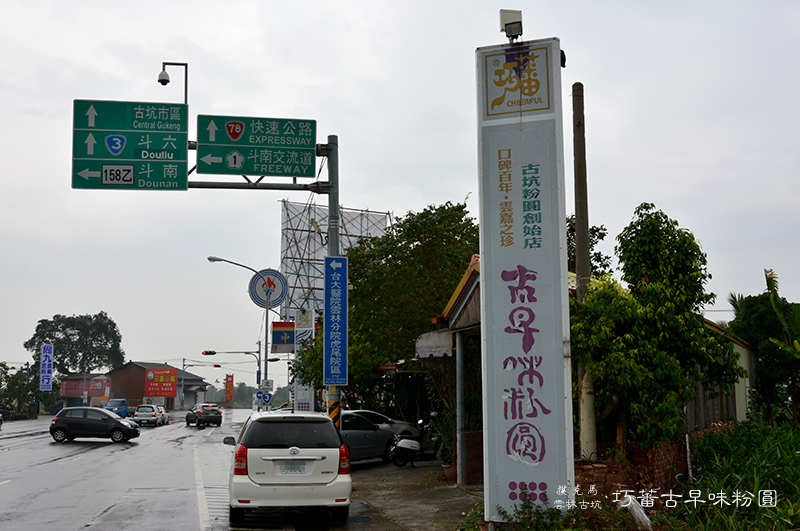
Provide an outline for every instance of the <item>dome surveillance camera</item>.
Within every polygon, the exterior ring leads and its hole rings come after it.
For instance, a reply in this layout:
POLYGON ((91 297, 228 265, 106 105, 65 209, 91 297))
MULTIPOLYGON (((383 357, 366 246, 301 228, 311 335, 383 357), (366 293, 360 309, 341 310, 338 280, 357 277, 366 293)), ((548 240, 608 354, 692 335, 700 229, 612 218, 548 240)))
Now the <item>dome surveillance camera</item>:
POLYGON ((158 82, 161 84, 165 86, 170 83, 170 78, 168 74, 165 70, 162 70, 158 76, 158 82))

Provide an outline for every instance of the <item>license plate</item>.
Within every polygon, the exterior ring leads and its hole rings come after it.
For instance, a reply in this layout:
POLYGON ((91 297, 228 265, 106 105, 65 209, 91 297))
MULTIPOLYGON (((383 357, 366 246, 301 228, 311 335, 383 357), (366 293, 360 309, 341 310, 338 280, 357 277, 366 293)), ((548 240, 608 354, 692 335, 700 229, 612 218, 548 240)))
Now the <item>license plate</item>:
POLYGON ((281 474, 304 474, 306 470, 306 466, 305 462, 299 461, 290 461, 281 463, 281 474))

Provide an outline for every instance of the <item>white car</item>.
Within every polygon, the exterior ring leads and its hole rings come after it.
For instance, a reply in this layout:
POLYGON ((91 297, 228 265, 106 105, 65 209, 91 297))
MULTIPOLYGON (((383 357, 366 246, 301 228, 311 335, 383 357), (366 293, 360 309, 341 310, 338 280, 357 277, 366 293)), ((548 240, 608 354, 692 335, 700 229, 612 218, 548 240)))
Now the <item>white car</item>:
POLYGON ((229 518, 232 524, 242 522, 248 509, 267 507, 318 506, 330 508, 332 519, 337 522, 347 522, 352 492, 349 448, 344 443, 331 418, 319 413, 283 411, 254 412, 244 424, 238 438, 225 437, 223 443, 235 446, 229 477, 229 518))
POLYGON ((357 413, 382 429, 389 431, 401 436, 419 436, 420 433, 418 428, 407 422, 399 420, 392 419, 380 413, 368 410, 345 410, 345 412, 357 413))

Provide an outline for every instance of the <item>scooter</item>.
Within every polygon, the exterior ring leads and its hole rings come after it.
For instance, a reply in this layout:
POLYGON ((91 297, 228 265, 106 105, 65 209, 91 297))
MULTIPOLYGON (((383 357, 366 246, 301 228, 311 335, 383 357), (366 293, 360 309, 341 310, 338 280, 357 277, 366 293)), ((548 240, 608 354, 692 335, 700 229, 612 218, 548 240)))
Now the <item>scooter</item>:
MULTIPOLYGON (((429 461, 439 459, 441 452, 441 438, 437 436, 432 436, 433 448, 431 452, 426 452, 421 441, 424 440, 426 434, 431 432, 431 426, 422 426, 419 440, 412 438, 396 437, 388 455, 395 466, 399 467, 405 467, 409 462, 413 468, 415 461, 429 461)), ((419 424, 422 425, 422 420, 419 424)))

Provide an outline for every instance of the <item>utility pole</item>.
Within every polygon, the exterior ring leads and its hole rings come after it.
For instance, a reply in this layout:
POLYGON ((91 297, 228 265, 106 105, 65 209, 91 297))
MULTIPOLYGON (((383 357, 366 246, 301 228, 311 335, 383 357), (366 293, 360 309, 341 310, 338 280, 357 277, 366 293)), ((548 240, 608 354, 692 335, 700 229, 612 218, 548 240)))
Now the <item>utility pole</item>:
MULTIPOLYGON (((584 102, 584 88, 582 83, 577 82, 572 85, 573 113, 574 175, 575 197, 575 247, 577 298, 580 303, 584 302, 591 274, 589 242, 588 202, 584 102)), ((596 421, 594 406, 594 391, 592 378, 583 365, 579 365, 578 369, 580 398, 579 396, 580 455, 583 459, 597 460, 596 421)))
MULTIPOLYGON (((329 135, 327 145, 317 144, 317 154, 327 156, 328 160, 328 183, 330 188, 328 194, 329 201, 328 210, 328 256, 339 256, 339 225, 340 219, 339 208, 338 139, 337 135, 329 135)), ((341 394, 338 386, 332 385, 327 387, 328 414, 333 420, 338 429, 340 429, 341 409, 341 394)))

